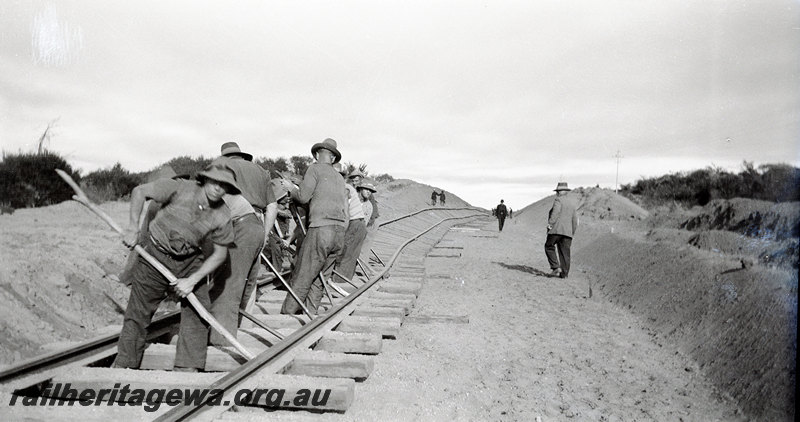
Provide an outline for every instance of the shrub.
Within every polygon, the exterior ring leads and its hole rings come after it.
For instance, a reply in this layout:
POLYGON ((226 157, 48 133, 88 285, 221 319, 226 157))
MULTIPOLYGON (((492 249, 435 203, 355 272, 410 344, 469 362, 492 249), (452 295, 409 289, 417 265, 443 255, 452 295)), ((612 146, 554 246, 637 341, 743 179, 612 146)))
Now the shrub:
POLYGON ((292 167, 294 173, 301 176, 304 176, 307 169, 309 165, 313 162, 313 158, 309 156, 291 156, 290 160, 292 167))
POLYGON ((44 206, 53 204, 68 200, 73 196, 73 190, 56 174, 55 169, 62 169, 72 177, 76 182, 80 182, 80 173, 75 171, 59 154, 45 150, 41 153, 33 153, 3 154, 3 158, 0 164, 0 197, 6 207, 17 208, 44 206))
POLYGON ((132 174, 123 168, 120 163, 116 163, 113 167, 92 172, 86 175, 81 184, 88 198, 94 202, 102 202, 122 199, 128 196, 134 187, 144 182, 144 177, 140 174, 132 174))
POLYGON ((392 176, 386 173, 375 176, 374 179, 378 182, 391 182, 395 180, 392 176))
POLYGON ((289 170, 289 163, 286 158, 280 157, 276 159, 259 157, 254 161, 259 165, 266 170, 270 172, 270 177, 273 177, 279 173, 284 172, 289 170))
POLYGON ((191 178, 195 178, 197 174, 211 164, 213 159, 201 156, 194 158, 187 156, 181 156, 172 159, 165 163, 164 164, 170 165, 177 175, 187 175, 191 178))
POLYGON ((737 174, 714 167, 694 171, 671 174, 654 178, 642 178, 634 184, 623 185, 620 192, 626 195, 639 195, 646 206, 656 206, 675 201, 685 206, 704 205, 714 199, 730 199, 736 197, 766 200, 774 202, 800 201, 800 193, 797 188, 800 184, 800 169, 784 164, 771 164, 759 166, 757 171, 752 163, 745 161, 741 172, 737 174))

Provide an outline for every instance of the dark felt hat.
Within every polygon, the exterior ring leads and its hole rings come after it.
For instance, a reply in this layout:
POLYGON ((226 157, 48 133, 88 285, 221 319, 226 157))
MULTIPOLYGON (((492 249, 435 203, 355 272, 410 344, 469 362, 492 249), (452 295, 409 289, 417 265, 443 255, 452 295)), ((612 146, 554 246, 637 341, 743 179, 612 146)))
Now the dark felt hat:
POLYGON ((243 158, 248 161, 252 161, 253 156, 248 153, 242 152, 240 148, 236 142, 225 142, 221 147, 221 155, 224 156, 233 156, 231 155, 239 156, 243 158))
POLYGON ((233 188, 232 193, 240 193, 241 191, 236 181, 234 172, 227 166, 220 164, 212 164, 204 169, 204 170, 198 173, 197 179, 201 181, 206 178, 214 180, 220 183, 226 184, 233 188))
POLYGON ((338 163, 341 159, 341 154, 337 148, 337 144, 336 141, 330 138, 326 138, 323 142, 317 143, 312 146, 311 151, 312 156, 315 155, 317 150, 321 148, 326 149, 332 152, 335 156, 334 163, 338 163))

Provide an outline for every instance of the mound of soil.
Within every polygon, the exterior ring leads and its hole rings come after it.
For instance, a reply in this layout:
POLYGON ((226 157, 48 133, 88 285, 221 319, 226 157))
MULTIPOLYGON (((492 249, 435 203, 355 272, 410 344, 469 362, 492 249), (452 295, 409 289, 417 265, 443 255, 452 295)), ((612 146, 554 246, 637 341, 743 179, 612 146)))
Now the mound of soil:
MULTIPOLYGON (((641 220, 647 218, 649 213, 629 199, 617 194, 610 190, 598 188, 585 188, 579 187, 566 194, 578 200, 578 216, 601 220, 641 220)), ((545 224, 549 211, 552 206, 555 195, 551 195, 525 207, 515 214, 514 218, 519 218, 526 223, 545 224)))
POLYGON ((800 237, 800 202, 775 203, 766 201, 740 198, 735 198, 728 200, 715 200, 706 205, 700 213, 684 222, 680 227, 690 230, 727 230, 753 237, 757 237, 769 240, 781 240, 800 237))
POLYGON ((676 248, 673 242, 646 242, 608 233, 575 252, 575 259, 594 276, 595 290, 603 293, 607 298, 641 316, 654 328, 653 337, 656 342, 676 344, 699 363, 702 371, 721 391, 737 400, 747 414, 758 419, 775 420, 793 419, 795 398, 797 303, 797 273, 766 268, 760 265, 744 270, 739 260, 687 247, 676 248))
MULTIPOLYGON (((391 182, 379 184, 377 188, 378 191, 374 195, 379 204, 380 217, 378 223, 425 208, 432 207, 431 202, 431 193, 435 190, 440 193, 442 189, 419 183, 406 179, 399 179, 391 182)), ((446 199, 445 207, 470 207, 471 205, 454 194, 450 192, 445 191, 446 199)), ((442 205, 437 201, 437 207, 442 205)))
MULTIPOLYGON (((119 324, 129 290, 116 279, 129 252, 110 228, 81 205, 71 201, 51 206, 32 209, 18 209, 13 215, 0 215, 0 230, 3 234, 3 241, 0 245, 0 298, 4 306, 0 307, 0 329, 3 341, 0 345, 0 363, 9 363, 44 352, 40 347, 44 344, 85 339, 94 335, 96 330, 111 324, 119 324)), ((112 202, 100 207, 118 222, 127 222, 128 203, 112 202)))

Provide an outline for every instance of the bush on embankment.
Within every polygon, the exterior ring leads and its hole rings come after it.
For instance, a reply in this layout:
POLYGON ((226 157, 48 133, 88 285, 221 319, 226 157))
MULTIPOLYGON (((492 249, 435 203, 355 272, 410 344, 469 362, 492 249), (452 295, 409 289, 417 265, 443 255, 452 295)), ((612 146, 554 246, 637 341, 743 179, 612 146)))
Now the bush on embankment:
POLYGON ((745 161, 742 166, 743 170, 737 174, 713 167, 687 172, 682 172, 651 178, 643 178, 632 184, 623 185, 620 191, 623 195, 635 197, 648 208, 677 202, 687 207, 698 205, 702 206, 715 199, 747 198, 776 202, 800 201, 800 169, 786 164, 765 164, 755 168, 753 164, 745 161))
POLYGON ((794 420, 797 310, 797 272, 763 268, 759 265, 746 269, 736 260, 668 242, 642 242, 607 233, 576 251, 573 260, 587 270, 594 283, 594 291, 599 291, 609 300, 641 316, 656 331, 655 342, 674 344, 698 362, 706 376, 723 392, 733 397, 749 417, 761 420, 794 420))
POLYGON ((56 153, 45 150, 40 153, 32 153, 4 154, 0 163, 0 204, 3 208, 12 210, 17 208, 36 207, 54 204, 70 199, 73 194, 72 189, 56 174, 55 169, 62 169, 73 177, 76 181, 80 181, 80 174, 72 169, 65 159, 56 153))

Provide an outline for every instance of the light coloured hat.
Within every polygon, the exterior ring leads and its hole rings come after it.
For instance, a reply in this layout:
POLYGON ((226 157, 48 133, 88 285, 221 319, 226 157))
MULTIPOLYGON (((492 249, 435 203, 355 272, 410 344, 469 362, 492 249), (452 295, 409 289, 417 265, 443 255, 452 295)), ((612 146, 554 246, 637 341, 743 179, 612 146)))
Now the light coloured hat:
POLYGON ((227 166, 219 164, 212 164, 207 167, 197 175, 198 180, 202 180, 206 178, 214 180, 220 183, 226 184, 233 188, 233 193, 240 193, 241 191, 236 181, 234 172, 227 166))
POLYGON ((361 182, 357 187, 357 189, 365 189, 369 190, 374 193, 378 191, 372 183, 367 183, 361 182))
POLYGON ((236 142, 225 142, 221 147, 221 156, 229 156, 233 155, 241 157, 248 161, 252 161, 253 156, 248 153, 242 152, 240 148, 236 142))
POLYGON ((363 172, 362 172, 357 168, 356 168, 347 176, 349 180, 349 178, 360 177, 364 178, 365 176, 363 172))
POLYGON ((336 141, 330 138, 326 138, 323 142, 314 144, 311 149, 311 153, 313 157, 317 150, 321 148, 331 151, 335 155, 334 163, 338 163, 341 159, 341 154, 337 148, 337 144, 336 141))
POLYGON ((571 190, 568 186, 567 182, 558 182, 557 185, 556 189, 554 191, 558 192, 559 191, 571 191, 571 190))

